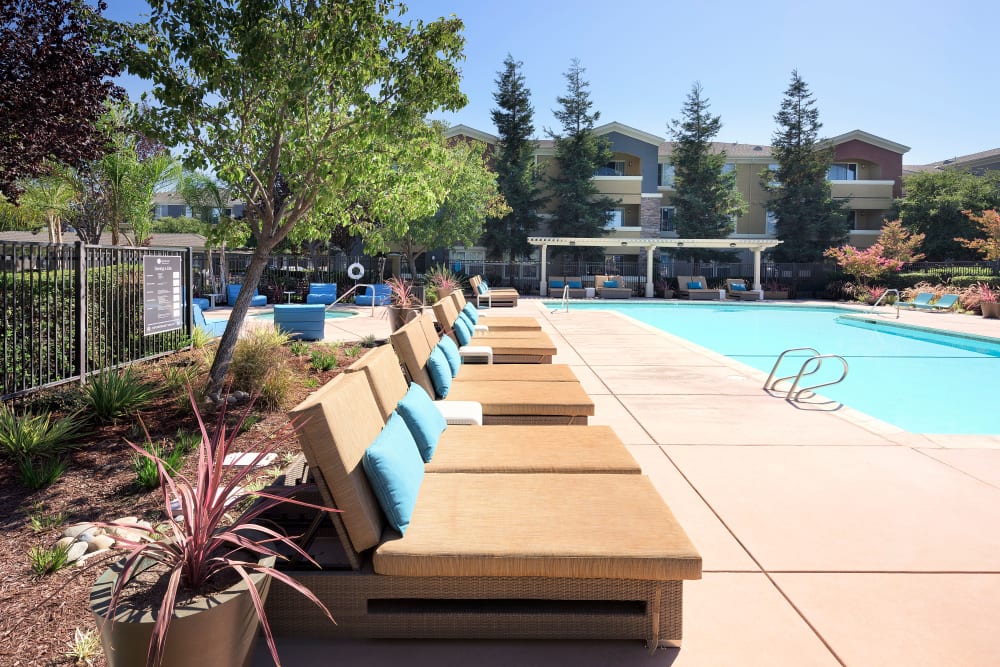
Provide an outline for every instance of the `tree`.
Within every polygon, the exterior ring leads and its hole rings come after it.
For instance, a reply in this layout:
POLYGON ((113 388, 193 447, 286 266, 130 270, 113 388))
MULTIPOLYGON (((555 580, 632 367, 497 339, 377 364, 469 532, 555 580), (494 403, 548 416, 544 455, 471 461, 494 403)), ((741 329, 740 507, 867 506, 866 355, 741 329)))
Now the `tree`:
POLYGON ((120 99, 125 91, 110 80, 121 72, 118 61, 109 54, 110 39, 106 20, 99 16, 107 7, 102 0, 92 7, 83 0, 8 0, 0 5, 0 114, 4 128, 0 135, 0 190, 11 199, 16 199, 18 179, 44 174, 47 160, 77 167, 105 152, 105 140, 95 124, 104 110, 105 99, 120 99))
POLYGON ((982 235, 978 238, 970 240, 963 238, 954 239, 964 246, 981 254, 982 258, 987 261, 1000 261, 1000 213, 994 209, 984 210, 980 216, 969 210, 963 211, 963 214, 978 225, 982 235))
MULTIPOLYGON (((746 204, 736 187, 736 170, 725 172, 726 155, 725 151, 712 152, 712 140, 722 127, 720 116, 712 116, 709 112, 709 99, 702 97, 702 87, 696 82, 693 86, 682 109, 682 119, 671 121, 669 129, 674 141, 671 159, 675 169, 675 193, 671 201, 676 208, 676 229, 680 238, 724 238, 734 231, 734 216, 746 213, 746 204)), ((696 262, 717 257, 719 253, 705 250, 693 249, 684 251, 696 262)))
MULTIPOLYGON (((546 131, 555 142, 555 159, 559 172, 547 181, 556 205, 549 229, 554 236, 571 237, 599 237, 605 235, 609 211, 617 204, 616 200, 600 195, 592 179, 598 168, 610 161, 613 155, 606 140, 593 135, 592 130, 601 113, 589 111, 593 105, 589 95, 589 83, 583 79, 584 69, 577 59, 572 59, 570 68, 564 75, 567 81, 567 94, 556 99, 562 107, 552 111, 562 126, 562 134, 546 131)), ((576 259, 600 253, 599 249, 573 249, 576 259)))
POLYGON ((62 220, 68 215, 77 196, 77 191, 65 170, 49 163, 50 173, 23 181, 18 185, 22 192, 18 205, 28 212, 29 217, 44 219, 48 228, 48 242, 62 244, 62 220))
POLYGON ((876 281, 882 278, 890 272, 900 272, 904 262, 886 256, 881 243, 876 243, 864 250, 860 250, 850 245, 830 248, 823 253, 824 256, 835 260, 842 270, 853 277, 864 287, 868 287, 870 281, 876 281))
POLYGON ((386 0, 358 0, 349 3, 296 0, 152 0, 149 25, 128 28, 137 41, 126 53, 130 71, 153 81, 156 102, 145 115, 147 131, 169 145, 183 146, 186 164, 195 169, 209 166, 245 204, 245 219, 256 246, 209 374, 209 390, 217 391, 225 379, 240 326, 272 250, 298 226, 325 236, 334 225, 350 225, 359 231, 384 218, 388 205, 409 207, 408 198, 378 196, 404 179, 393 171, 394 151, 387 154, 380 149, 406 143, 421 124, 414 122, 437 108, 456 109, 466 102, 458 87, 457 61, 462 55, 461 20, 454 18, 403 24, 397 3, 386 0))
POLYGON ((922 253, 918 252, 925 237, 925 234, 913 234, 903 226, 901 220, 897 219, 892 221, 888 221, 883 225, 878 242, 881 246, 885 257, 898 260, 904 263, 920 262, 926 256, 922 253))
POLYGON ((179 180, 179 193, 198 220, 199 232, 205 236, 206 266, 206 282, 215 291, 221 291, 228 280, 225 252, 227 245, 240 246, 245 243, 249 235, 246 225, 224 213, 231 198, 227 189, 210 176, 194 171, 183 171, 179 180), (215 284, 214 268, 211 253, 213 247, 218 247, 220 252, 220 265, 219 286, 215 284))
POLYGON ((537 185, 531 136, 534 132, 532 107, 530 103, 530 90, 526 87, 521 69, 524 64, 508 55, 504 62, 504 68, 496 80, 497 89, 493 96, 497 106, 490 112, 499 137, 494 166, 500 191, 510 208, 510 212, 502 217, 492 217, 487 220, 483 242, 490 257, 499 259, 506 255, 512 260, 530 253, 532 248, 527 241, 527 235, 536 229, 539 221, 536 211, 543 202, 537 185))
POLYGON ((925 234, 923 249, 929 261, 964 260, 976 260, 980 257, 975 250, 962 245, 956 238, 975 238, 980 232, 962 210, 983 211, 989 209, 1000 209, 1000 172, 988 172, 981 177, 966 171, 945 170, 938 172, 919 172, 904 177, 904 198, 896 201, 894 209, 906 228, 912 232, 925 234))
POLYGON ((842 205, 832 199, 830 185, 826 178, 833 156, 832 149, 819 148, 818 132, 822 125, 819 121, 819 112, 807 85, 793 69, 791 83, 785 92, 779 112, 774 117, 778 127, 772 139, 772 156, 778 164, 777 172, 765 170, 761 178, 762 187, 773 196, 768 205, 776 219, 776 235, 783 243, 774 250, 774 259, 787 262, 818 262, 826 248, 843 244, 850 235, 842 205))

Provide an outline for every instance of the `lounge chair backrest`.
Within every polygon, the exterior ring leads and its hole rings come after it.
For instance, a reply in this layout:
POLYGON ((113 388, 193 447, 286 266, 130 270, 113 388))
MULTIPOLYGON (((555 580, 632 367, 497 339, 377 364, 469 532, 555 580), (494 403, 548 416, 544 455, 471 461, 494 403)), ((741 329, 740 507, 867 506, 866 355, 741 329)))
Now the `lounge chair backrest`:
POLYGON ((452 296, 455 300, 456 308, 460 311, 464 308, 467 302, 461 289, 457 289, 452 292, 452 296))
POLYGON ((437 395, 426 367, 432 349, 422 328, 422 320, 429 319, 429 315, 424 314, 392 333, 390 338, 392 346, 399 358, 403 362, 412 381, 417 383, 432 396, 437 395))
POLYGON ((385 521, 382 511, 373 493, 361 463, 364 452, 382 430, 384 422, 371 390, 365 373, 343 373, 289 412, 299 426, 298 438, 310 467, 323 478, 317 482, 325 485, 338 509, 354 549, 359 553, 380 543, 385 521))
POLYGON ((936 308, 945 309, 950 308, 955 305, 958 300, 959 296, 955 294, 945 294, 938 299, 938 301, 933 304, 936 308))
POLYGON ((386 422, 398 403, 405 395, 408 388, 406 380, 400 365, 400 360, 391 346, 385 345, 370 351, 347 368, 347 372, 360 372, 365 374, 380 411, 386 422))
POLYGON ((450 298, 445 298, 435 303, 433 307, 434 313, 437 320, 443 326, 445 330, 450 330, 453 328, 458 315, 453 302, 450 298))
POLYGON ((910 303, 923 304, 929 304, 933 298, 935 294, 928 292, 920 292, 916 296, 910 303))
POLYGON ((424 317, 418 318, 417 323, 428 345, 428 349, 432 350, 437 346, 440 341, 441 337, 438 332, 433 321, 428 315, 424 317))
POLYGON ((681 291, 686 291, 688 282, 692 280, 691 276, 678 275, 676 278, 678 285, 678 289, 681 291))

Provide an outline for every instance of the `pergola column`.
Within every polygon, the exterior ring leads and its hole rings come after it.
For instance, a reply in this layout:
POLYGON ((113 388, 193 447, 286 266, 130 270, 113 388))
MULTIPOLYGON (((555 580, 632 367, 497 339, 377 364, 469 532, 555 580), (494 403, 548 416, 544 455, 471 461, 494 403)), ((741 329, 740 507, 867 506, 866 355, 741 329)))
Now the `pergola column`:
POLYGON ((755 290, 762 290, 760 278, 761 278, 761 249, 758 247, 753 248, 754 265, 753 288, 755 290))
POLYGON ((547 245, 543 244, 541 245, 540 262, 541 266, 539 290, 540 296, 547 296, 547 268, 546 264, 547 250, 547 245))
POLYGON ((650 298, 654 297, 653 266, 654 252, 655 246, 647 246, 646 268, 647 278, 645 289, 645 297, 650 298))

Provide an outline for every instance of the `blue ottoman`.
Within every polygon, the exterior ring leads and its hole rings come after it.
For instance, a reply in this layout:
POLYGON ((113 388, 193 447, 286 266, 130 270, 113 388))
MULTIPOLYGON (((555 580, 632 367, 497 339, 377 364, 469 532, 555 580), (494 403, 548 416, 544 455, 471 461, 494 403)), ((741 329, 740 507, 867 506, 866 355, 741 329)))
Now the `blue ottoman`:
POLYGON ((274 308, 274 325, 282 331, 290 334, 293 340, 301 339, 308 340, 320 340, 324 339, 325 306, 321 304, 310 305, 290 304, 276 304, 274 308))

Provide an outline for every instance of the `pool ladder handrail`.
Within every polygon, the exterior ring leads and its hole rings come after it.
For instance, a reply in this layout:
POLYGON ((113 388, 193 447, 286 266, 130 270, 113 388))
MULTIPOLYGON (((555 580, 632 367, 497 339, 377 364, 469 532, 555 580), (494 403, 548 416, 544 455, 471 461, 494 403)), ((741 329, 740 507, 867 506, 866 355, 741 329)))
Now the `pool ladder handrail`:
POLYGON ((780 382, 795 379, 786 394, 785 401, 799 401, 803 393, 808 392, 815 394, 815 389, 836 384, 842 381, 847 377, 849 369, 848 363, 844 357, 834 354, 820 354, 815 348, 807 347, 785 349, 778 357, 763 387, 767 391, 778 391, 776 387, 780 382), (842 365, 842 375, 835 380, 799 388, 799 384, 804 377, 817 373, 820 369, 824 359, 838 359, 842 365), (803 362, 797 374, 773 379, 782 361, 787 354, 798 351, 807 351, 812 352, 813 356, 806 358, 803 362), (815 368, 806 371, 810 364, 815 362, 815 368))
POLYGON ((569 285, 565 284, 562 289, 561 306, 551 311, 553 314, 558 312, 561 310, 567 313, 569 312, 569 285))
POLYGON ((899 305, 901 298, 898 290, 894 288, 890 288, 885 291, 871 307, 871 312, 874 312, 875 310, 887 297, 891 293, 896 295, 896 299, 894 303, 896 310, 896 315, 895 319, 899 319, 900 315, 900 309, 899 305))
POLYGON ((339 303, 356 292, 359 287, 371 287, 373 295, 371 310, 371 315, 374 319, 375 313, 375 307, 374 284, 357 283, 349 289, 342 295, 332 303, 325 307, 325 311, 331 311, 332 307, 339 303))

